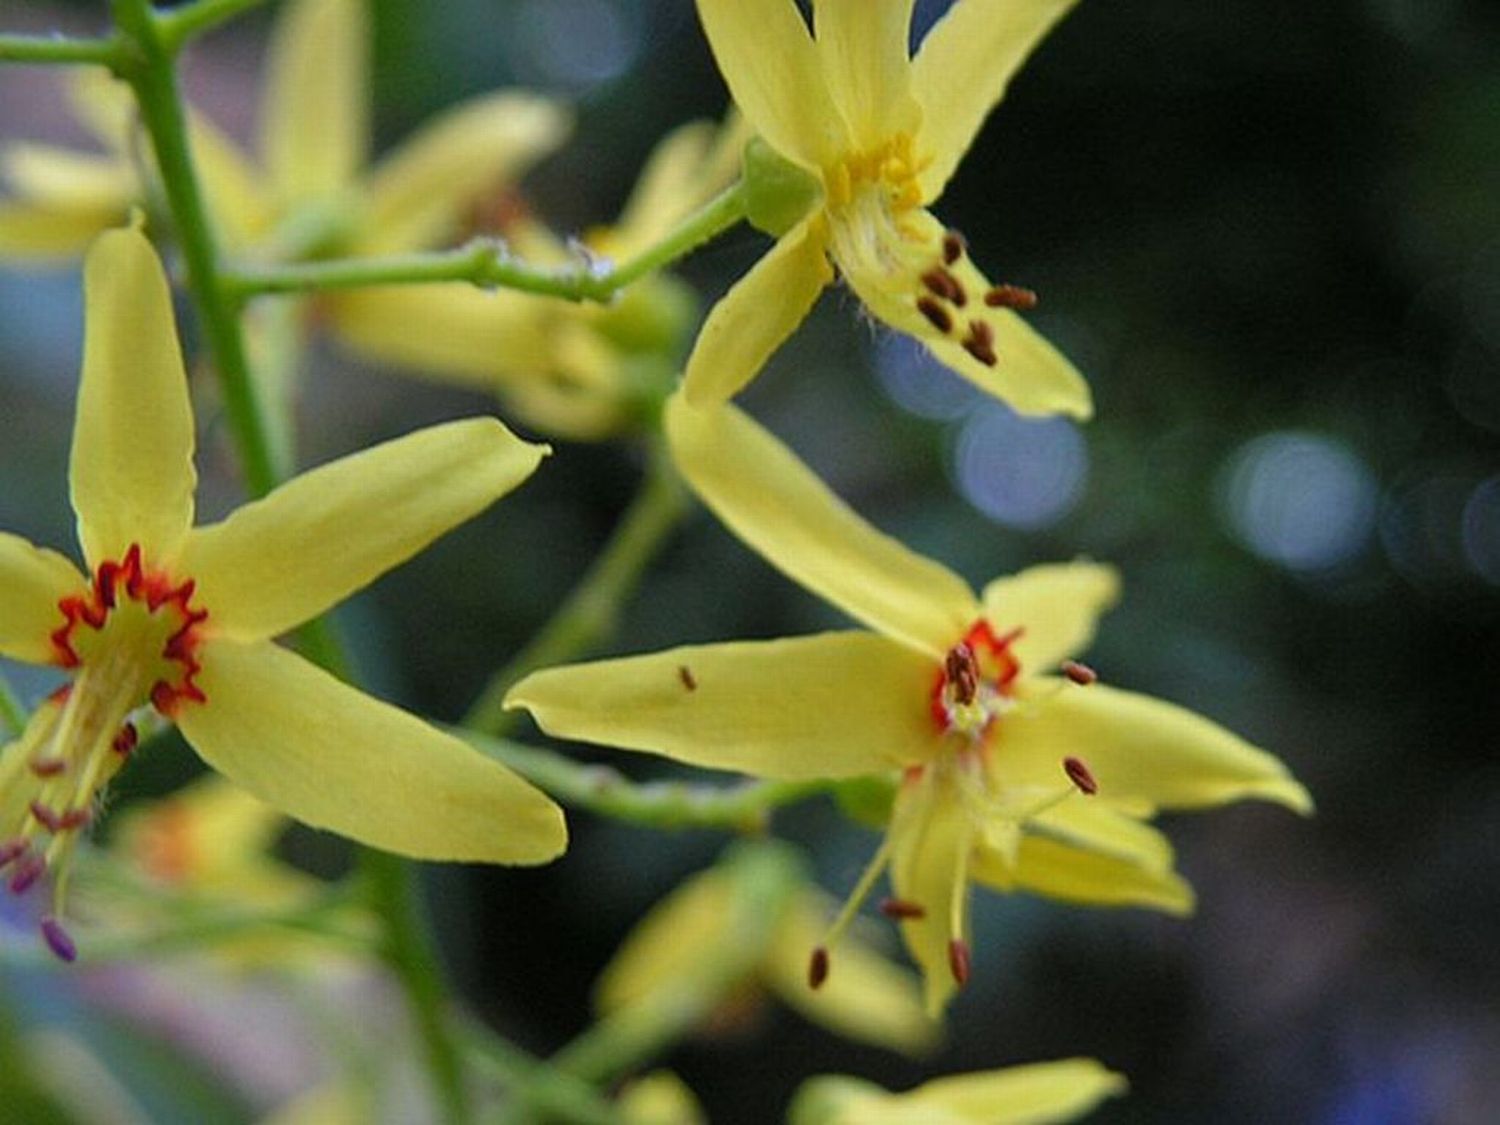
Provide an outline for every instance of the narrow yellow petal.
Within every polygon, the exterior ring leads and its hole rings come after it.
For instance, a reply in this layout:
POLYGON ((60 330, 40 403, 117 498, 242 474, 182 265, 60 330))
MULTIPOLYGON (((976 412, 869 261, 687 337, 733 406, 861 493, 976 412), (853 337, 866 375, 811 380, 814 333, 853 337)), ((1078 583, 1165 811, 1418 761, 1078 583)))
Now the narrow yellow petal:
POLYGON ((349 187, 366 159, 369 140, 369 77, 370 28, 365 0, 290 0, 277 20, 269 52, 261 116, 261 152, 272 183, 284 204, 333 195, 349 187))
POLYGON ((732 405, 696 410, 678 395, 668 402, 666 427, 675 461, 692 488, 732 531, 784 573, 867 625, 940 661, 978 616, 978 604, 965 582, 946 568, 915 553, 871 526, 826 487, 785 445, 732 405))
POLYGON ((623 258, 659 240, 688 215, 731 184, 740 171, 742 150, 753 134, 744 117, 732 109, 721 126, 709 121, 692 121, 668 133, 652 151, 610 235, 611 252, 623 258))
POLYGON ((141 193, 133 167, 118 158, 23 142, 8 145, 0 158, 0 173, 19 199, 61 210, 123 213, 130 202, 137 201, 141 193))
POLYGON ((654 654, 549 669, 529 675, 507 696, 506 707, 528 709, 540 727, 553 736, 661 754, 681 762, 775 778, 808 779, 848 777, 894 769, 926 758, 936 741, 927 708, 934 668, 925 658, 880 636, 850 632, 771 641, 683 647, 654 654))
POLYGON ((694 1094, 681 1078, 669 1071, 660 1070, 652 1072, 630 1082, 618 1098, 617 1107, 623 1125, 706 1125, 709 1118, 694 1094))
POLYGON ((809 893, 796 899, 779 929, 766 963, 767 980, 784 1001, 806 1018, 847 1039, 879 1045, 908 1054, 920 1054, 937 1046, 941 1028, 924 1011, 920 980, 850 933, 836 945, 828 978, 816 991, 807 984, 810 953, 822 942, 837 905, 823 903, 821 896, 809 893))
POLYGON ((913 90, 924 111, 920 148, 932 161, 919 177, 927 201, 938 197, 991 110, 1002 98, 1010 80, 1043 37, 1078 0, 958 0, 925 37, 913 62, 913 90))
POLYGON ((962 806, 955 779, 946 769, 929 768, 918 778, 904 782, 897 795, 889 831, 891 851, 890 879, 895 898, 921 908, 922 915, 901 921, 900 931, 913 959, 922 970, 926 1011, 936 1019, 958 988, 953 959, 955 942, 966 942, 968 864, 976 842, 975 822, 962 806))
POLYGON ((560 146, 572 128, 571 114, 558 102, 531 94, 509 91, 472 99, 440 115, 376 166, 368 181, 367 210, 358 246, 365 253, 390 253, 441 246, 451 240, 476 202, 488 193, 520 178, 533 164, 560 146))
POLYGON ((1068 799, 1028 819, 1026 829, 1028 834, 1054 840, 1066 845, 1114 857, 1150 871, 1169 871, 1174 863, 1174 852, 1169 840, 1158 830, 1134 816, 1121 811, 1110 804, 1075 793, 1068 799))
POLYGON ((53 264, 72 261, 82 254, 92 241, 102 232, 120 224, 127 216, 126 204, 113 208, 59 209, 48 205, 8 204, 0 201, 0 256, 25 258, 53 264))
POLYGON ((35 664, 50 663, 56 654, 49 637, 64 622, 58 604, 61 598, 84 592, 88 582, 65 557, 8 533, 0 533, 0 656, 35 664))
POLYGON ((137 229, 121 229, 104 234, 89 252, 85 267, 85 344, 70 464, 71 493, 84 555, 91 567, 108 558, 120 558, 132 543, 140 544, 149 565, 169 563, 193 522, 196 476, 193 465, 194 425, 167 281, 153 247, 137 229))
POLYGON ((1003 891, 1021 890, 1062 901, 1091 906, 1120 906, 1149 908, 1180 916, 1191 913, 1195 902, 1192 888, 1174 870, 1155 870, 1113 855, 1096 852, 1046 837, 1027 834, 1021 840, 1014 865, 989 849, 977 849, 972 872, 975 881, 1003 891))
POLYGON ((1070 362, 1017 314, 1006 307, 990 307, 985 298, 995 288, 966 254, 947 263, 948 232, 930 212, 915 209, 893 218, 875 194, 866 193, 831 223, 832 254, 852 289, 875 316, 892 327, 921 341, 941 362, 988 393, 1025 415, 1064 414, 1084 421, 1092 414, 1089 387, 1070 362), (935 291, 926 279, 940 266, 956 284, 962 296, 953 301, 935 291))
POLYGON ((830 92, 847 125, 856 151, 874 151, 897 134, 915 135, 922 119, 921 109, 913 94, 908 48, 913 0, 818 0, 814 5, 816 43, 830 92))
POLYGON ((848 146, 847 135, 831 97, 816 47, 793 0, 698 0, 698 11, 706 35, 733 99, 760 135, 785 156, 815 170, 823 168, 848 146))
POLYGON ((1018 695, 1024 707, 1004 718, 994 745, 993 768, 1016 784, 1056 784, 1065 755, 1082 758, 1097 782, 1099 800, 1147 803, 1166 808, 1200 808, 1253 797, 1274 801, 1302 814, 1312 811, 1311 798, 1282 762, 1207 719, 1164 701, 1098 684, 1082 687, 1051 679, 1022 680, 1018 695))
POLYGON ((117 156, 130 157, 132 150, 132 133, 138 128, 139 114, 135 98, 128 84, 103 67, 81 67, 69 75, 65 89, 70 109, 79 122, 109 151, 117 156))
POLYGON ((1083 653, 1093 639, 1098 617, 1118 600, 1119 582, 1117 572, 1109 566, 1080 561, 1070 563, 1035 566, 1015 575, 996 579, 985 587, 982 597, 986 616, 998 634, 1007 634, 1018 627, 1025 630, 1010 648, 1025 670, 1032 672, 1051 670, 1063 659, 1083 653))
POLYGON ((346 457, 303 474, 258 501, 242 506, 220 523, 193 530, 184 547, 180 572, 196 581, 199 598, 210 614, 207 626, 214 634, 244 641, 275 636, 323 612, 485 508, 529 477, 547 451, 545 447, 523 442, 493 418, 477 418, 431 427, 346 457))
POLYGON ((539 863, 557 857, 567 844, 562 811, 529 783, 454 738, 339 681, 294 654, 266 641, 245 645, 217 639, 203 648, 199 683, 208 701, 183 706, 177 721, 186 738, 209 764, 255 795, 310 826, 334 831, 366 844, 423 860, 539 863))
POLYGON ((869 1116, 867 1125, 885 1125, 922 1120, 921 1114, 947 1113, 967 1125, 1039 1125, 1071 1120, 1093 1109, 1105 1099, 1123 1094, 1128 1086, 1123 1077, 1091 1059, 1078 1058, 940 1078, 888 1100, 889 1108, 914 1111, 912 1116, 869 1116))
POLYGON ((734 396, 757 375, 766 362, 807 315, 833 275, 826 256, 826 241, 821 220, 814 216, 786 233, 720 300, 709 313, 685 366, 684 393, 696 407, 724 401, 734 396))
POLYGON ((228 248, 241 249, 250 245, 270 227, 273 217, 270 197, 258 171, 231 139, 200 114, 192 114, 190 118, 192 152, 202 183, 203 190, 221 239, 228 248))

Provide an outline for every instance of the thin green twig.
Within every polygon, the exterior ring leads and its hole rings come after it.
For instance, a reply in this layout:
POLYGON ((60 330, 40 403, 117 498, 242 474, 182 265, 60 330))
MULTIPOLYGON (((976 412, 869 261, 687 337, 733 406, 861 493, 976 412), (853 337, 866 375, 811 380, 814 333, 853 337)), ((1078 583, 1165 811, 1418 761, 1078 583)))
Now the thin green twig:
POLYGON ((156 14, 160 39, 169 51, 175 54, 189 39, 202 34, 252 8, 264 4, 267 0, 196 0, 156 14))
POLYGON ((227 292, 241 302, 254 296, 407 284, 466 282, 482 288, 503 288, 574 301, 606 302, 627 285, 684 256, 745 217, 744 189, 737 182, 681 223, 661 241, 615 268, 592 260, 561 267, 536 266, 513 258, 502 241, 480 237, 457 249, 380 257, 336 259, 286 264, 243 264, 224 271, 221 277, 227 292))
POLYGON ((70 65, 89 64, 116 68, 124 57, 125 45, 120 37, 83 38, 5 34, 0 36, 0 62, 28 64, 70 65))

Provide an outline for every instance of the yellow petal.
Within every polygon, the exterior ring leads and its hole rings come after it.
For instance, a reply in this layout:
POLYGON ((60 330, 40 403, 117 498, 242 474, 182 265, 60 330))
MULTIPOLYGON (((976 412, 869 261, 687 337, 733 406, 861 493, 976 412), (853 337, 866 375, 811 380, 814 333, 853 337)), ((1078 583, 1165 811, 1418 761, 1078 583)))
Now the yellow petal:
POLYGON ((336 194, 350 186, 366 158, 369 139, 369 70, 370 30, 364 0, 291 0, 277 20, 268 56, 264 103, 261 108, 261 152, 273 185, 285 204, 336 194))
POLYGON ((1082 653, 1092 641, 1099 615, 1118 600, 1119 578, 1113 567, 1080 561, 1071 563, 1034 566, 1016 575, 996 579, 985 587, 982 597, 986 617, 998 634, 1004 635, 1019 627, 1025 630, 1010 648, 1025 670, 1033 672, 1053 669, 1062 659, 1082 653))
POLYGON ((13 205, 0 202, 0 255, 40 260, 46 262, 75 259, 102 232, 126 219, 126 208, 96 209, 59 209, 49 206, 13 205))
POLYGON ((946 1114, 966 1125, 1041 1125, 1069 1121, 1093 1109, 1105 1099, 1125 1093, 1126 1081, 1094 1060, 1079 1058, 939 1078, 904 1094, 889 1096, 874 1114, 846 1119, 872 1125, 908 1125, 936 1119, 933 1115, 946 1114))
POLYGON ((277 635, 319 614, 424 548, 433 540, 485 508, 531 475, 547 448, 520 441, 495 419, 477 418, 432 427, 354 454, 300 475, 263 499, 239 508, 224 521, 194 531, 184 546, 181 573, 195 580, 201 603, 209 611, 208 627, 217 635, 252 640, 277 635))
POLYGON ((375 168, 368 183, 368 208, 358 248, 365 252, 396 252, 440 246, 450 240, 463 223, 474 204, 491 191, 518 179, 538 160, 559 147, 571 129, 571 115, 556 101, 520 92, 502 92, 468 101, 438 116, 375 168))
POLYGON ((678 395, 669 401, 665 423, 675 461, 690 485, 735 534, 789 576, 865 623, 939 661, 979 615, 977 602, 964 580, 872 527, 829 490, 786 446, 732 405, 695 410, 678 395))
POLYGON ((1085 762, 1098 784, 1098 800, 1147 803, 1166 808, 1198 808, 1252 797, 1275 801, 1303 814, 1312 811, 1311 798, 1280 761, 1207 719, 1161 700, 1096 684, 1085 688, 1052 679, 1022 680, 1018 695, 1025 706, 1004 718, 994 745, 993 768, 1016 785, 1056 783, 1064 756, 1077 756, 1085 762))
POLYGON ((759 134, 785 156, 813 169, 821 169, 847 147, 847 136, 828 89, 816 47, 793 0, 698 0, 698 10, 706 35, 733 99, 759 134))
POLYGON ((88 582, 65 557, 8 533, 0 533, 0 656, 35 664, 51 663, 56 654, 49 638, 52 631, 64 624, 58 605, 61 598, 84 592, 88 582))
POLYGON ((920 980, 851 934, 840 940, 832 956, 832 971, 816 991, 807 984, 810 953, 822 942, 837 904, 825 904, 817 894, 807 893, 795 900, 778 930, 766 963, 767 980, 783 1000, 808 1019, 842 1037, 883 1046, 909 1054, 919 1054, 936 1047, 941 1029, 923 1010, 920 980))
POLYGON ((506 707, 529 709, 540 728, 558 737, 661 754, 687 763, 775 778, 806 779, 849 777, 893 769, 926 758, 938 740, 927 710, 934 668, 924 657, 883 638, 863 633, 830 633, 793 639, 683 647, 659 653, 544 670, 527 677, 507 696, 506 707))
POLYGON ((873 151, 898 134, 915 135, 921 121, 921 109, 912 93, 908 46, 913 0, 818 0, 814 5, 816 43, 831 94, 847 125, 856 151, 873 151))
POLYGON ((926 1011, 936 1018, 959 987, 953 973, 952 943, 967 942, 968 863, 976 841, 975 822, 963 807, 954 777, 945 769, 929 768, 918 778, 904 782, 897 795, 889 831, 891 851, 890 881, 896 899, 922 908, 923 916, 901 921, 901 933, 914 961, 922 970, 926 1011))
POLYGON ((654 147, 611 233, 611 252, 624 258, 664 237, 675 225, 731 183, 739 173, 742 149, 752 134, 743 116, 732 110, 722 126, 706 121, 691 122, 672 131, 654 147))
POLYGON ((528 783, 454 738, 339 681, 294 654, 265 641, 246 645, 216 639, 201 650, 203 667, 198 681, 208 701, 184 706, 177 718, 185 737, 208 763, 250 792, 312 827, 331 830, 365 844, 420 859, 538 864, 559 855, 567 843, 561 809, 528 783))
POLYGON ((241 249, 251 244, 270 227, 273 217, 271 203, 260 173, 231 139, 200 114, 192 114, 190 118, 192 151, 202 184, 203 191, 223 242, 232 249, 241 249))
POLYGON ((129 204, 139 198, 140 190, 133 167, 118 158, 23 142, 7 146, 0 161, 0 171, 16 196, 29 202, 47 205, 57 210, 123 213, 129 204))
POLYGON ((1069 846, 1111 856, 1147 870, 1168 872, 1174 863, 1174 851, 1169 841, 1159 830, 1109 804, 1074 793, 1066 800, 1028 819, 1026 826, 1027 834, 1053 840, 1069 846))
POLYGON ((1150 908, 1181 916, 1191 913, 1195 902, 1192 888, 1174 871, 1157 871, 1115 856, 1098 853, 1040 836, 1022 835, 1014 866, 993 852, 982 848, 976 852, 972 874, 975 881, 1003 891, 1021 890, 1062 901, 1091 906, 1122 906, 1150 908))
POLYGON ((696 407, 728 400, 753 379, 767 361, 806 316, 833 275, 826 256, 826 241, 821 220, 815 216, 789 231, 742 277, 710 311, 686 364, 683 392, 696 407))
POLYGON ((101 67, 80 67, 71 74, 66 85, 66 94, 73 115, 109 151, 119 156, 130 157, 133 149, 132 135, 139 123, 139 114, 134 94, 127 83, 118 79, 108 70, 101 67))
POLYGON ((707 1125, 707 1115, 691 1090, 678 1076, 668 1071, 655 1071, 631 1082, 620 1096, 617 1104, 623 1125, 707 1125))
POLYGON ((984 303, 992 284, 966 254, 944 267, 963 290, 963 306, 936 295, 922 278, 944 263, 946 228, 927 210, 912 210, 893 218, 887 211, 880 193, 864 192, 831 222, 832 253, 850 286, 877 318, 922 342, 943 364, 1026 416, 1060 414, 1086 420, 1093 410, 1087 383, 1068 360, 1012 310, 984 303))
POLYGON ((139 543, 150 566, 169 563, 193 521, 196 475, 193 467, 194 425, 167 281, 154 249, 137 229, 122 229, 104 234, 89 252, 85 267, 85 345, 70 464, 71 493, 84 555, 91 567, 106 559, 122 557, 130 544, 139 543))
POLYGON ((926 201, 937 198, 993 107, 1000 101, 1013 75, 1052 27, 1077 0, 962 0, 952 5, 924 39, 913 62, 913 90, 923 109, 921 148, 933 161, 919 176, 926 201))

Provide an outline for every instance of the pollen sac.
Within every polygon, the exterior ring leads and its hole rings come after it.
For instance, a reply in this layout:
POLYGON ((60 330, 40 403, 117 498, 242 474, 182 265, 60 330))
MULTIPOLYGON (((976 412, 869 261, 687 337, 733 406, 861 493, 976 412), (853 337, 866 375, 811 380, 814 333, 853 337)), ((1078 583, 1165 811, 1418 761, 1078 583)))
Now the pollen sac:
POLYGON ((830 960, 827 948, 820 946, 814 949, 809 961, 808 978, 809 987, 814 990, 818 989, 826 982, 830 969, 830 960))
POLYGON ((1098 784, 1088 766, 1079 758, 1070 756, 1063 760, 1063 768, 1068 777, 1079 791, 1086 795, 1092 796, 1098 792, 1098 784))
POLYGON ((932 716, 940 730, 962 733, 975 740, 983 735, 997 716, 1008 707, 1011 687, 1019 672, 1019 665, 1009 648, 1020 635, 1018 631, 997 638, 987 621, 980 620, 947 654, 934 684, 932 699, 932 716))

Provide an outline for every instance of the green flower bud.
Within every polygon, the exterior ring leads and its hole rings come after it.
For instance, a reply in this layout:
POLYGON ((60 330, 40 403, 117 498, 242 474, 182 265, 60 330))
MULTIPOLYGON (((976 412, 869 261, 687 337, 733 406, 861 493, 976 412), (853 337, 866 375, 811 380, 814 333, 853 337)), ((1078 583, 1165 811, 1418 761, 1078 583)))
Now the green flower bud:
POLYGON ((743 164, 743 181, 748 221, 755 227, 774 237, 779 237, 794 226, 817 204, 822 194, 821 182, 806 170, 783 157, 757 136, 746 145, 743 164))

